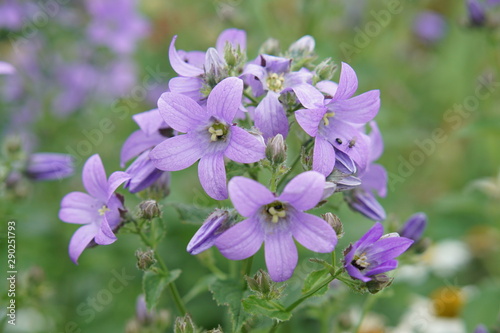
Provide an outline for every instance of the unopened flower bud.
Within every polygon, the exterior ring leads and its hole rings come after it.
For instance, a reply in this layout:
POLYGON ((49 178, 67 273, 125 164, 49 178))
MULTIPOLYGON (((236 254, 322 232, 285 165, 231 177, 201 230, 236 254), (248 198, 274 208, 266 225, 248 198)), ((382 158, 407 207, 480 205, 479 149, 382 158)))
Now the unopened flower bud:
POLYGON ((70 155, 55 153, 34 153, 29 156, 26 173, 29 178, 35 180, 52 180, 65 178, 70 176, 74 173, 73 166, 74 158, 70 155))
POLYGON ((139 204, 140 214, 141 217, 148 220, 161 216, 161 212, 160 208, 158 204, 155 200, 145 200, 139 204))
POLYGON ((205 66, 206 80, 209 86, 213 88, 214 87, 225 78, 228 77, 227 68, 227 64, 225 60, 220 56, 217 50, 213 48, 209 48, 206 53, 205 60, 205 66))
POLYGON ((427 224, 427 216, 423 213, 416 213, 410 217, 407 221, 399 231, 400 237, 405 237, 411 239, 415 241, 414 245, 420 240, 425 229, 427 224))
POLYGON ((187 246, 187 250, 190 254, 195 255, 205 251, 214 245, 215 241, 221 233, 229 228, 234 223, 235 213, 231 214, 226 210, 217 209, 209 215, 202 225, 189 242, 187 246))
POLYGON ((2 149, 5 155, 9 156, 14 155, 19 153, 23 150, 22 139, 18 136, 9 136, 4 141, 2 149))
POLYGON ((335 215, 329 212, 320 216, 324 220, 333 228, 337 235, 337 238, 341 238, 344 234, 343 227, 343 225, 338 216, 335 215))
POLYGON ((336 72, 337 66, 333 61, 331 58, 327 58, 319 64, 318 64, 314 70, 316 77, 315 81, 317 81, 317 82, 326 80, 327 81, 331 80, 336 72))
POLYGON ((467 0, 467 4, 468 22, 470 26, 475 27, 480 27, 485 25, 486 21, 486 11, 482 3, 477 0, 467 0))
POLYGON ((212 329, 206 332, 209 333, 223 333, 223 331, 221 327, 220 328, 220 324, 217 328, 212 329))
POLYGON ((137 267, 141 270, 145 271, 149 269, 152 265, 156 263, 156 259, 154 257, 154 251, 150 249, 145 251, 143 251, 139 249, 140 250, 137 250, 135 254, 137 259, 137 267))
POLYGON ((161 176, 150 186, 146 189, 146 195, 148 198, 152 198, 158 201, 166 197, 170 194, 170 172, 162 172, 161 176))
POLYGON ((188 314, 187 314, 183 317, 177 317, 175 321, 174 329, 174 333, 195 333, 196 331, 196 327, 190 315, 188 314))
POLYGON ((259 50, 259 54, 278 55, 281 51, 279 43, 279 41, 273 38, 269 38, 262 44, 259 50))
POLYGON ((384 274, 379 274, 377 275, 371 276, 371 280, 366 283, 366 286, 371 294, 375 294, 392 284, 393 278, 391 278, 384 274))
POLYGON ((266 271, 260 270, 252 277, 247 276, 245 277, 247 281, 249 289, 257 293, 257 296, 261 298, 270 300, 280 298, 285 286, 277 287, 276 283, 272 281, 270 276, 266 271))
POLYGON ((284 140, 283 135, 279 134, 274 137, 269 139, 267 144, 266 151, 266 155, 267 159, 271 161, 275 165, 279 165, 286 161, 287 155, 287 147, 284 140))
POLYGON ((292 58, 300 58, 309 57, 313 55, 314 55, 315 42, 314 38, 308 35, 302 37, 291 45, 289 48, 289 52, 292 58))

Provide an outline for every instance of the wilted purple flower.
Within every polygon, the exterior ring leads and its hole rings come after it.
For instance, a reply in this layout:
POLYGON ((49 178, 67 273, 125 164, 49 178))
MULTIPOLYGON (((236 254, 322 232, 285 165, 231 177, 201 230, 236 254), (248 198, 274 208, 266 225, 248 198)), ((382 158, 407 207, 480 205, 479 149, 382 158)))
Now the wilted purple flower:
POLYGON ((321 91, 330 91, 326 98, 316 89, 311 90, 307 95, 297 95, 300 101, 306 108, 295 112, 296 120, 306 133, 315 138, 315 142, 313 154, 313 169, 327 176, 332 172, 335 164, 335 149, 342 151, 355 161, 362 170, 366 167, 369 155, 369 140, 360 127, 373 119, 378 112, 380 105, 379 90, 372 90, 352 98, 358 86, 358 81, 354 71, 347 63, 342 63, 342 69, 338 86, 331 82, 320 85, 321 91))
POLYGON ((395 269, 398 265, 398 261, 394 259, 408 249, 414 241, 395 234, 388 234, 383 236, 383 225, 377 222, 366 234, 353 245, 350 245, 344 252, 344 266, 348 273, 351 277, 366 282, 370 281, 372 276, 386 272, 395 269))
POLYGON ((378 202, 374 194, 376 194, 381 197, 385 197, 387 193, 387 182, 388 178, 386 170, 383 166, 374 163, 381 155, 384 148, 381 134, 375 121, 370 122, 371 131, 369 135, 370 141, 370 151, 368 159, 368 166, 357 173, 361 181, 361 186, 357 187, 346 194, 345 198, 350 207, 371 219, 377 221, 381 221, 386 219, 386 214, 384 209, 378 202))
POLYGON ((15 72, 15 68, 10 64, 6 62, 0 61, 0 75, 3 74, 14 74, 15 72))
POLYGON ((273 137, 280 133, 284 137, 288 135, 289 126, 287 116, 284 108, 278 99, 281 93, 292 90, 296 93, 297 97, 306 96, 310 91, 316 89, 310 84, 312 77, 312 73, 305 69, 295 72, 291 72, 291 67, 292 59, 285 58, 268 55, 262 55, 257 59, 257 63, 251 63, 246 66, 241 76, 252 89, 253 94, 258 97, 266 93, 266 95, 255 109, 254 114, 254 119, 256 127, 262 132, 265 139, 273 137))
POLYGON ((479 27, 484 25, 486 21, 486 10, 484 6, 480 1, 476 0, 466 0, 466 4, 468 16, 468 20, 470 25, 479 27))
POLYGON ((173 129, 186 134, 173 137, 166 140, 155 147, 150 153, 150 157, 157 168, 167 171, 177 171, 187 168, 199 160, 198 171, 201 184, 208 195, 215 199, 220 200, 227 198, 226 175, 224 160, 224 156, 238 163, 253 163, 265 158, 265 145, 256 137, 232 123, 236 113, 241 103, 243 91, 243 83, 239 78, 232 77, 225 79, 214 88, 208 97, 206 109, 198 104, 192 99, 180 94, 169 92, 163 94, 158 102, 160 113, 164 119, 173 129))
POLYGON ((271 278, 275 281, 284 281, 291 277, 298 261, 298 253, 293 238, 305 247, 316 252, 325 253, 332 252, 337 242, 337 237, 331 226, 321 218, 302 212, 315 207, 321 198, 325 184, 325 176, 313 171, 308 171, 297 176, 288 183, 281 195, 277 196, 260 183, 243 177, 233 177, 229 183, 229 190, 231 201, 238 212, 247 219, 231 227, 216 239, 215 244, 222 254, 230 260, 239 260, 247 258, 255 254, 264 242, 265 246, 265 260, 271 278))
POLYGON ((192 238, 187 246, 187 252, 193 255, 196 255, 208 249, 214 245, 217 238, 222 232, 226 230, 228 226, 226 224, 229 218, 229 212, 224 210, 217 209, 212 213, 210 214, 203 224, 198 230, 192 238))
POLYGON ((432 11, 422 11, 416 18, 413 25, 413 31, 415 35, 421 39, 425 43, 433 44, 439 41, 444 37, 446 30, 446 23, 442 15, 432 11))
POLYGON ((424 231, 427 225, 427 218, 426 214, 422 213, 416 213, 409 218, 400 230, 399 232, 399 236, 411 239, 415 242, 418 242, 421 238, 424 231))
POLYGON ((62 199, 59 217, 64 222, 84 225, 76 231, 70 241, 69 248, 69 256, 75 264, 79 257, 86 247, 93 241, 97 244, 102 245, 107 245, 112 243, 117 239, 113 231, 117 228, 121 220, 120 211, 123 207, 122 201, 114 193, 119 186, 130 178, 128 174, 118 171, 110 175, 109 179, 106 179, 106 173, 100 157, 97 154, 90 157, 84 165, 82 179, 85 188, 89 194, 81 192, 72 192, 68 194, 62 199))
POLYGON ((70 155, 55 153, 34 153, 29 156, 26 173, 29 178, 36 180, 50 180, 66 178, 72 175, 74 171, 73 164, 73 159, 70 155))

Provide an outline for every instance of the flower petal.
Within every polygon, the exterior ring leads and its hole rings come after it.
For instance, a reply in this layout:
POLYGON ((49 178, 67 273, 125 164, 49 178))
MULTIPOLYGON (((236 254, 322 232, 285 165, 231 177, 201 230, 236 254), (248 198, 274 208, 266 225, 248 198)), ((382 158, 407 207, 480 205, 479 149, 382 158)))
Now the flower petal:
POLYGON ((336 161, 335 156, 336 156, 335 151, 332 145, 326 140, 320 136, 315 137, 315 143, 313 153, 313 162, 312 169, 326 176, 330 175, 333 170, 336 161))
POLYGON ((83 184, 88 193, 94 197, 102 202, 106 202, 108 194, 108 184, 106 175, 105 170, 100 157, 97 153, 88 159, 85 164, 83 168, 83 173, 82 178, 83 184))
POLYGON ((123 167, 127 161, 139 155, 146 150, 152 148, 166 139, 158 132, 152 133, 151 135, 147 135, 146 133, 141 130, 137 130, 130 135, 126 140, 123 145, 121 150, 120 159, 121 166, 123 167))
POLYGON ((204 155, 204 146, 196 138, 196 137, 190 134, 185 134, 170 138, 157 145, 150 153, 149 157, 158 169, 166 171, 178 171, 187 168, 193 164, 204 155))
POLYGON ((272 202, 275 200, 275 196, 263 185, 253 180, 243 177, 236 176, 229 180, 228 189, 231 200, 235 208, 242 216, 249 217, 256 213, 259 208, 272 202))
POLYGON ((231 133, 229 144, 226 149, 225 154, 228 158, 236 162, 241 163, 253 163, 265 158, 265 145, 256 137, 249 133, 245 130, 237 126, 233 126, 229 128, 231 133))
POLYGON ((186 133, 205 123, 210 116, 205 110, 192 99, 188 97, 177 93, 167 92, 162 94, 158 102, 159 112, 167 124, 177 131, 186 133))
POLYGON ((193 77, 198 76, 204 74, 203 70, 199 68, 189 64, 184 61, 177 52, 175 46, 175 42, 178 36, 173 36, 169 49, 169 57, 170 63, 175 72, 180 75, 184 76, 193 77))
POLYGON ((169 80, 168 86, 171 92, 181 94, 187 96, 195 101, 199 101, 203 99, 203 94, 202 96, 201 90, 203 85, 203 81, 201 78, 185 77, 175 77, 169 80))
POLYGON ((325 185, 325 176, 315 171, 308 171, 298 175, 287 184, 282 193, 276 200, 288 202, 296 209, 302 211, 310 209, 316 206, 321 199, 325 185))
POLYGON ((334 96, 338 88, 338 84, 334 82, 324 80, 326 81, 321 81, 316 84, 316 88, 320 91, 330 96, 330 98, 334 96))
POLYGON ((372 120, 378 112, 380 107, 380 90, 372 90, 352 98, 343 100, 334 100, 330 103, 326 105, 328 109, 335 113, 335 115, 345 121, 358 124, 363 124, 372 120))
POLYGON ((132 178, 131 177, 128 173, 121 171, 117 171, 113 173, 109 176, 108 183, 108 195, 107 199, 109 199, 114 193, 117 188, 122 184, 128 180, 132 178))
POLYGON ((155 134, 159 129, 164 128, 168 126, 164 121, 160 114, 158 109, 153 109, 148 111, 139 113, 132 116, 133 119, 144 133, 148 135, 155 134))
POLYGON ((327 108, 321 108, 317 109, 302 109, 295 112, 295 116, 298 123, 306 133, 313 137, 317 136, 318 129, 323 118, 327 111, 327 108))
POLYGON ((10 64, 6 62, 0 61, 0 74, 14 74, 16 71, 16 69, 10 64))
POLYGON ((263 134, 264 139, 268 139, 277 135, 278 134, 282 134, 285 139, 287 135, 289 128, 288 120, 284 108, 278 99, 279 95, 271 91, 270 90, 255 109, 254 121, 256 126, 263 134))
POLYGON ((220 153, 215 153, 202 156, 198 165, 198 173, 201 185, 207 194, 211 197, 217 200, 223 200, 228 198, 228 192, 226 182, 226 174, 223 155, 220 153))
POLYGON ((370 141, 370 160, 371 162, 375 161, 379 159, 383 152, 384 148, 383 140, 381 134, 381 133, 376 122, 375 121, 371 121, 370 123, 371 131, 369 135, 370 141))
POLYGON ((231 44, 232 48, 237 51, 238 45, 241 51, 246 50, 246 31, 233 28, 223 30, 218 37, 216 43, 216 48, 220 55, 224 55, 224 52, 226 43, 231 44))
POLYGON ((298 261, 298 254, 297 249, 292 237, 291 230, 275 228, 274 232, 266 233, 265 238, 265 259, 267 268, 272 280, 276 282, 285 281, 291 277, 298 261))
POLYGON ((88 224, 93 222, 98 216, 98 210, 102 204, 96 199, 86 193, 80 192, 71 192, 64 197, 61 202, 61 208, 59 212, 59 218, 63 221, 68 223, 83 224, 88 224))
POLYGON ((230 77, 223 80, 214 87, 209 96, 207 102, 207 108, 208 112, 216 116, 220 120, 225 120, 228 124, 232 122, 242 102, 243 86, 243 82, 241 79, 234 77, 230 77))
POLYGON ((362 187, 366 190, 371 192, 373 191, 377 193, 381 197, 385 197, 387 194, 387 187, 388 177, 387 172, 384 167, 378 164, 371 164, 366 171, 360 178, 362 182, 362 187))
POLYGON ((352 96, 356 91, 358 86, 358 82, 356 74, 352 68, 352 67, 342 61, 342 65, 340 79, 335 95, 333 96, 333 100, 343 100, 348 98, 352 96))
POLYGON ((264 239, 264 232, 259 222, 251 218, 238 223, 227 230, 218 237, 215 242, 216 247, 218 248, 222 255, 231 260, 241 260, 249 257, 255 254, 260 248, 264 239))
POLYGON ((324 95, 313 86, 309 84, 304 83, 297 85, 293 86, 292 88, 298 99, 303 106, 308 109, 312 109, 321 108, 324 103, 324 95))
POLYGON ((381 263, 393 259, 397 257, 403 253, 410 247, 414 240, 402 237, 391 237, 380 239, 373 244, 367 252, 366 254, 370 262, 374 262, 381 263))
POLYGON ((383 228, 382 224, 378 222, 377 222, 353 245, 353 250, 350 252, 355 252, 359 251, 360 253, 364 252, 367 247, 374 243, 382 237, 384 229, 383 228))
POLYGON ((367 217, 375 221, 382 221, 386 219, 386 213, 384 209, 376 199, 372 193, 362 190, 360 191, 355 191, 355 193, 352 197, 348 196, 345 197, 347 202, 351 208, 367 217))
POLYGON ((337 235, 331 226, 324 220, 316 216, 310 214, 299 212, 294 212, 291 219, 291 230, 294 237, 301 245, 312 251, 320 253, 328 253, 333 251, 337 243, 337 235))
POLYGON ((217 210, 212 213, 198 230, 192 238, 187 246, 187 252, 193 255, 196 255, 208 249, 214 245, 215 241, 218 236, 216 233, 222 225, 228 218, 228 212, 226 211, 217 210))
POLYGON ((382 264, 375 267, 374 268, 367 271, 365 273, 366 276, 371 276, 379 274, 396 269, 398 266, 398 261, 396 260, 390 260, 382 264))
POLYGON ((116 241, 116 237, 110 227, 106 218, 106 214, 102 216, 102 221, 99 229, 96 235, 95 236, 95 242, 100 245, 108 245, 116 241))
POLYGON ((74 233, 70 241, 69 246, 69 255, 72 261, 77 264, 78 259, 81 254, 87 246, 94 238, 99 229, 95 224, 90 224, 81 227, 74 233))

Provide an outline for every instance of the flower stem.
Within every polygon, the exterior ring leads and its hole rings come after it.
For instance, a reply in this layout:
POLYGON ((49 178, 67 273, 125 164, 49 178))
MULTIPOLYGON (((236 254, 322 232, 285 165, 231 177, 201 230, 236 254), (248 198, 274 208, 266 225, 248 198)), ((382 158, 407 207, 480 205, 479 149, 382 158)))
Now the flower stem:
POLYGON ((243 95, 249 99, 250 99, 252 103, 256 106, 259 104, 259 101, 247 91, 244 91, 243 95))

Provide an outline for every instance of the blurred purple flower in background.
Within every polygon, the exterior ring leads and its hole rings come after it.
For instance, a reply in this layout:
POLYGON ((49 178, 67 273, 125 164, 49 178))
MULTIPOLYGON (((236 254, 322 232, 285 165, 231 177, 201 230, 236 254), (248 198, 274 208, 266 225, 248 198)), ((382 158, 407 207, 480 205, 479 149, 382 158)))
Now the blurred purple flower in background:
POLYGON ((436 43, 442 39, 445 35, 447 26, 445 20, 442 15, 436 12, 432 11, 421 11, 415 19, 413 25, 413 31, 416 36, 423 42, 427 44, 432 44, 436 43))
POLYGON ((422 213, 416 213, 409 218, 400 230, 399 232, 399 236, 411 239, 416 243, 420 240, 427 225, 427 218, 426 214, 422 213))
POLYGON ((34 180, 53 180, 65 178, 71 176, 74 171, 73 165, 74 161, 72 156, 58 153, 35 153, 30 155, 26 171, 28 177, 34 180))
POLYGON ((277 196, 260 183, 244 177, 233 177, 229 183, 229 192, 232 203, 238 212, 247 219, 231 227, 215 240, 216 246, 225 257, 232 260, 241 260, 256 254, 264 241, 266 266, 273 281, 279 282, 289 279, 292 275, 298 261, 298 253, 293 238, 309 250, 321 253, 328 253, 333 251, 337 243, 337 235, 331 226, 320 217, 302 212, 315 207, 321 199, 325 185, 325 179, 323 175, 314 171, 309 171, 298 175, 287 184, 281 195, 277 196))
POLYGON ((2 3, 0 3, 0 28, 4 28, 10 30, 17 30, 22 27, 25 14, 25 5, 18 0, 2 0, 2 3))
POLYGON ((11 64, 6 62, 0 61, 0 74, 3 75, 14 74, 16 70, 15 69, 11 64))
POLYGON ((486 22, 486 9, 484 3, 483 3, 478 0, 466 0, 466 5, 468 17, 468 22, 471 26, 480 27, 478 26, 483 26, 486 22))

